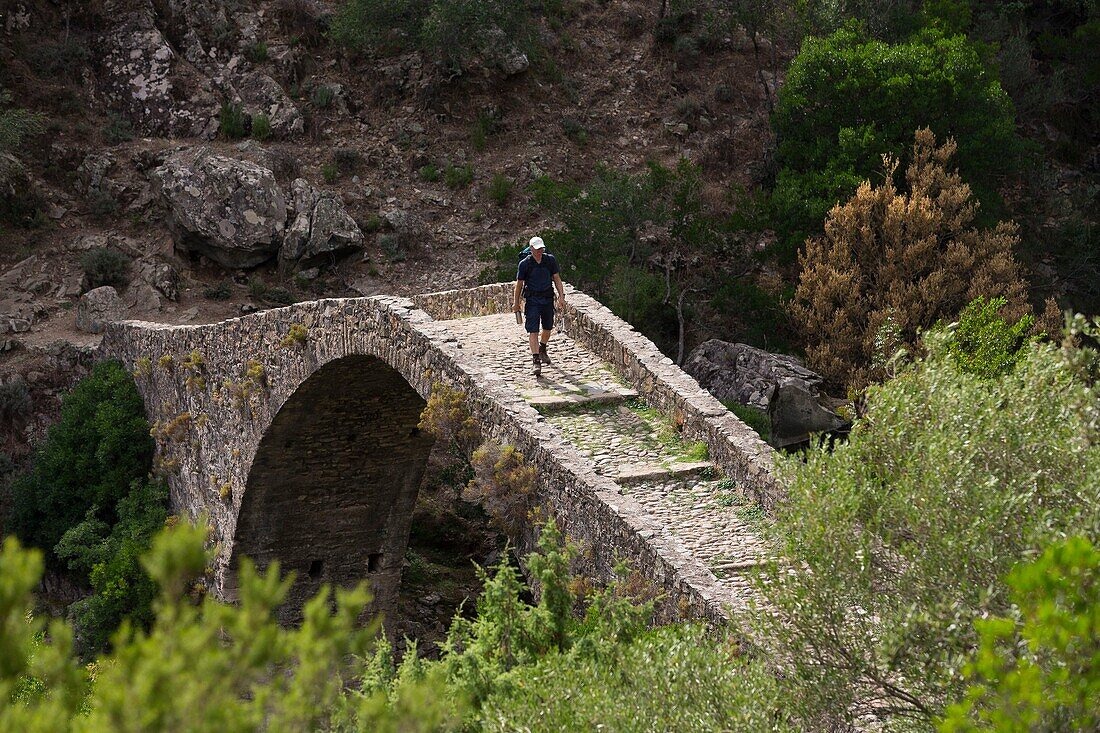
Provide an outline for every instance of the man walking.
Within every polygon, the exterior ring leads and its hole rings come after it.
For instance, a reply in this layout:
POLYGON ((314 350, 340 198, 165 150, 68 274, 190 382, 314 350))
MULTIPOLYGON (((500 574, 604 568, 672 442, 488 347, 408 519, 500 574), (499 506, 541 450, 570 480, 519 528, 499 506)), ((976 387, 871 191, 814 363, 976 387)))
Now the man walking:
POLYGON ((564 308, 565 294, 558 264, 554 256, 545 252, 545 245, 541 237, 535 236, 529 242, 530 254, 519 263, 514 290, 513 310, 517 313, 521 312, 521 295, 526 301, 523 311, 525 329, 528 334, 534 374, 541 375, 541 364, 551 364, 547 348, 553 330, 555 313, 554 288, 558 294, 558 308, 564 308), (541 339, 539 331, 541 322, 541 339))

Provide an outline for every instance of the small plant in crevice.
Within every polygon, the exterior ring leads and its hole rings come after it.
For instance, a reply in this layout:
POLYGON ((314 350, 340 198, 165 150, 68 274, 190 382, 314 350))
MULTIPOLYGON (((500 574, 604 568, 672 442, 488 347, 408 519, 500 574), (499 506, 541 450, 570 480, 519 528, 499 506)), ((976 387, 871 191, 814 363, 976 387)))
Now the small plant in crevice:
POLYGON ((250 120, 242 104, 225 101, 220 108, 219 117, 219 130, 226 139, 233 140, 241 139, 247 136, 250 130, 250 120))
POLYGON ((272 137, 273 132, 270 117, 262 112, 252 117, 251 132, 252 138, 260 142, 264 142, 272 137))
POLYGON ((494 175, 488 190, 489 196, 498 206, 504 207, 511 195, 512 190, 514 186, 514 182, 511 178, 499 173, 494 175))
POLYGON ((266 62, 269 57, 269 50, 266 42, 260 40, 246 47, 245 52, 246 58, 251 62, 256 64, 266 62))
POLYGON ((332 106, 335 99, 335 89, 328 85, 319 85, 313 89, 310 95, 310 102, 314 108, 322 110, 327 109, 332 106))
POLYGON ((460 166, 449 164, 443 171, 444 182, 450 188, 455 190, 468 187, 472 183, 474 175, 473 168, 468 164, 460 166))
POLYGON ((281 348, 303 348, 308 338, 308 328, 304 325, 300 323, 292 323, 289 328, 287 333, 280 342, 281 348))
POLYGON ((322 177, 326 183, 331 184, 335 182, 340 178, 341 172, 339 165, 334 160, 321 165, 321 171, 322 177))
POLYGON ((435 164, 429 163, 422 166, 418 170, 418 174, 420 178, 426 182, 438 182, 441 178, 441 174, 438 167, 435 164))
POLYGON ((184 359, 181 365, 186 372, 185 383, 185 387, 189 392, 206 390, 206 365, 205 360, 201 353, 197 350, 192 350, 188 356, 184 359))

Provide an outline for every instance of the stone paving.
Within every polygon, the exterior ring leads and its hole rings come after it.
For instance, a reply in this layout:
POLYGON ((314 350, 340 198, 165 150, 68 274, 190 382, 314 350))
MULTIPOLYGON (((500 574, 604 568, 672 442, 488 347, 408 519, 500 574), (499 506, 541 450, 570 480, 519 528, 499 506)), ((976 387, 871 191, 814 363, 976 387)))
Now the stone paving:
POLYGON ((538 408, 552 425, 592 463, 596 472, 617 481, 622 494, 631 496, 663 527, 665 532, 709 569, 737 602, 745 602, 751 594, 747 572, 765 557, 767 548, 758 531, 764 513, 741 494, 731 482, 723 478, 706 456, 705 445, 690 445, 681 440, 668 418, 645 406, 603 360, 561 332, 554 335, 549 349, 554 364, 543 367, 542 377, 532 375, 526 336, 509 313, 444 321, 450 333, 483 376, 509 382, 528 403, 538 408))

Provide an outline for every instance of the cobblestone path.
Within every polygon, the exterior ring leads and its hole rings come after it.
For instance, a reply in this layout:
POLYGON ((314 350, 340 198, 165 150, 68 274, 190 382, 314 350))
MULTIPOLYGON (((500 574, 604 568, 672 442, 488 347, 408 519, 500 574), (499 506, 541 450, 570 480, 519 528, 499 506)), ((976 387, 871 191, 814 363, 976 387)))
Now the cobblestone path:
POLYGON ((766 547, 758 531, 764 513, 743 496, 707 459, 705 445, 685 445, 673 427, 669 417, 647 407, 600 358, 562 333, 556 333, 550 343, 551 365, 543 367, 541 378, 532 374, 526 335, 510 313, 445 321, 447 327, 469 359, 486 379, 502 379, 545 416, 597 471, 617 482, 621 493, 633 497, 667 533, 714 574, 735 605, 745 602, 751 593, 747 572, 765 557, 766 547))

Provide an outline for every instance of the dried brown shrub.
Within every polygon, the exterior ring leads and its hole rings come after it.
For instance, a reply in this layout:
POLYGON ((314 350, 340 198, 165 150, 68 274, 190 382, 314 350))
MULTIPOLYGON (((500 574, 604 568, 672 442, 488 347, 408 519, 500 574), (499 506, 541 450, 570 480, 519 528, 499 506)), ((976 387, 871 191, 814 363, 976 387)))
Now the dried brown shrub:
POLYGON ((465 498, 479 502, 496 524, 511 537, 517 538, 526 525, 536 498, 537 469, 525 461, 523 454, 512 446, 489 441, 474 451, 471 462, 475 476, 467 488, 465 498))
POLYGON ((976 296, 1003 297, 1009 302, 1003 315, 1014 320, 1030 312, 1026 299, 1026 286, 1011 252, 1019 239, 1016 225, 1005 221, 988 230, 973 227, 978 206, 967 183, 946 167, 957 146, 951 139, 938 148, 932 130, 922 129, 916 132, 913 160, 905 175, 908 192, 899 191, 893 182, 899 161, 885 157, 885 181, 875 188, 866 180, 847 203, 834 207, 829 213, 823 237, 808 240, 799 258, 802 270, 790 311, 805 338, 809 365, 820 372, 834 387, 861 387, 881 375, 881 365, 872 366, 880 333, 889 329, 910 347, 922 332, 941 320, 950 321, 976 296))

